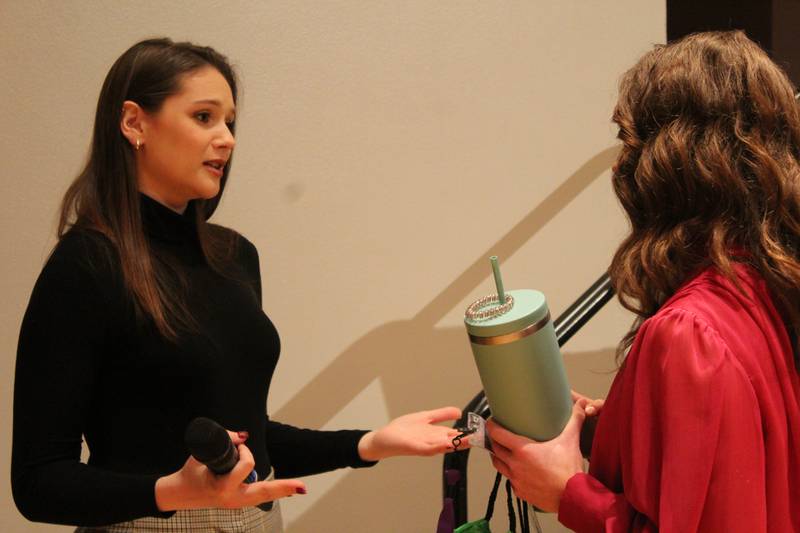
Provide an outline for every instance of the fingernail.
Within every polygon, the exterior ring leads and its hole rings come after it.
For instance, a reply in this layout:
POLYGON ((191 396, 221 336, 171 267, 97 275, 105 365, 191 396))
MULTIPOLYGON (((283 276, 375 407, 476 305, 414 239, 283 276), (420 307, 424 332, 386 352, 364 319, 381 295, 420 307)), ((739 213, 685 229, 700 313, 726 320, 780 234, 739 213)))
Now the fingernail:
POLYGON ((249 438, 249 433, 246 431, 240 431, 237 433, 239 437, 245 440, 249 438))
POLYGON ((307 490, 304 488, 302 487, 300 487, 296 489, 296 494, 300 494, 303 495, 307 494, 307 490))

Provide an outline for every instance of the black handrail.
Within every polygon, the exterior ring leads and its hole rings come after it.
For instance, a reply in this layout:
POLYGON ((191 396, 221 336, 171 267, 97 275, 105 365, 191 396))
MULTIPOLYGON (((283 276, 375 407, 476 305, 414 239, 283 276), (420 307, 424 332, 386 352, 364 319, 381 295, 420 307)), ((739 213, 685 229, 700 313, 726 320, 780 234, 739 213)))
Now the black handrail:
MULTIPOLYGON (((605 273, 594 283, 571 305, 553 322, 558 345, 562 346, 579 330, 613 297, 614 293, 608 274, 605 273)), ((456 525, 461 525, 467 521, 467 466, 469 455, 469 449, 445 454, 443 464, 443 474, 442 478, 443 496, 453 498, 456 525), (458 470, 461 476, 455 486, 447 486, 444 471, 453 469, 458 470)), ((467 414, 472 411, 487 419, 491 413, 484 392, 480 391, 467 405, 462 412, 462 417, 456 422, 455 427, 464 427, 467 422, 467 414)))

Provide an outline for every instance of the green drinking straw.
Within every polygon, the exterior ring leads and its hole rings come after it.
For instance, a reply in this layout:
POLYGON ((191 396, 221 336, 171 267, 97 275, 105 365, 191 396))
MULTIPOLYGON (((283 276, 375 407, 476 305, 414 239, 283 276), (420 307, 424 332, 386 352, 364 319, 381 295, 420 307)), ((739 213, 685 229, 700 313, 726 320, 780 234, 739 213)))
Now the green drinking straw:
POLYGON ((498 260, 498 256, 491 256, 490 259, 494 276, 497 291, 498 299, 498 304, 502 306, 505 302, 505 294, 502 279, 499 268, 498 260))

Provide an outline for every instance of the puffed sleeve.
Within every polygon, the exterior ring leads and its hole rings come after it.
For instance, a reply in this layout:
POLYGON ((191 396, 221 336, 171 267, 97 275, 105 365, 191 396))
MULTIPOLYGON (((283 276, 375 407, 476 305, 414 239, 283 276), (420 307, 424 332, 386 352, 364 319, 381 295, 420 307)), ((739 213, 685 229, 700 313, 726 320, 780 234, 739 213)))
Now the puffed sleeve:
POLYGON ((18 346, 14 391, 13 445, 11 470, 12 492, 17 508, 28 520, 87 526, 108 524, 148 515, 165 516, 156 508, 154 488, 157 476, 121 474, 80 463, 81 439, 93 408, 93 395, 109 338, 113 333, 113 322, 122 305, 113 296, 117 285, 99 239, 70 231, 59 244, 45 266, 35 286, 23 319, 18 346))
POLYGON ((766 530, 765 452, 759 405, 753 387, 744 370, 715 330, 694 314, 678 309, 672 309, 653 318, 642 326, 623 370, 620 397, 631 399, 620 403, 620 457, 624 492, 615 494, 590 474, 578 474, 569 480, 559 508, 559 521, 577 532, 618 532, 637 531, 685 532, 698 531, 757 532, 766 530))

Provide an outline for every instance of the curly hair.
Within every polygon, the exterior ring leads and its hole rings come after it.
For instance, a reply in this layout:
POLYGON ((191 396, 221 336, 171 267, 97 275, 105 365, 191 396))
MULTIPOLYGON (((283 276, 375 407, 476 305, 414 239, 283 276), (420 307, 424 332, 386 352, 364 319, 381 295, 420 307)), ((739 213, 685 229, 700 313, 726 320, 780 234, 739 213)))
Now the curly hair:
POLYGON ((740 31, 696 33, 648 52, 623 76, 613 120, 618 126, 622 148, 613 172, 613 188, 630 221, 630 232, 616 251, 608 272, 621 304, 638 317, 619 345, 618 361, 622 360, 642 322, 654 314, 679 287, 706 267, 713 266, 738 285, 732 265, 734 261, 749 263, 764 278, 791 332, 797 334, 800 324, 800 262, 797 255, 800 232, 800 112, 789 77, 760 48, 740 31))

